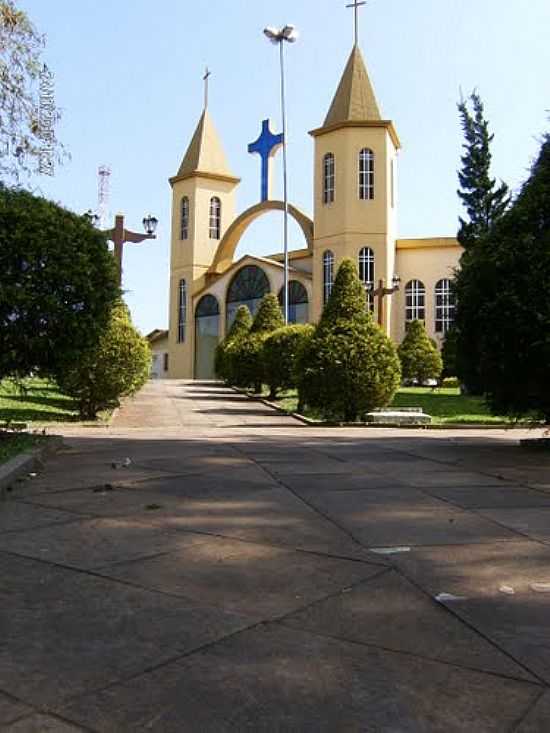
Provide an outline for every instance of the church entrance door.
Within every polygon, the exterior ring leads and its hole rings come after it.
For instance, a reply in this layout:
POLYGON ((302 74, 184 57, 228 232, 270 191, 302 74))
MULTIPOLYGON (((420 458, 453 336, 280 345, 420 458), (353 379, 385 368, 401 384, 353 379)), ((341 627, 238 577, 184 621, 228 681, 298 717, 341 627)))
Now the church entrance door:
POLYGON ((217 299, 211 295, 205 295, 199 302, 196 309, 195 318, 195 379, 202 380, 212 380, 216 378, 214 367, 215 351, 219 341, 219 305, 217 299))

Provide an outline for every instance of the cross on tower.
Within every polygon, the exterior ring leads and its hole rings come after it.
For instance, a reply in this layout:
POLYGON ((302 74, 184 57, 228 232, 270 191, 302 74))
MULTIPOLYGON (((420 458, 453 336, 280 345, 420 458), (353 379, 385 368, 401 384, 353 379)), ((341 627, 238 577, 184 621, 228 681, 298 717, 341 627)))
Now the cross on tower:
POLYGON ((347 8, 354 8, 354 16, 355 38, 355 46, 359 45, 358 44, 358 37, 359 15, 359 7, 366 5, 366 1, 353 0, 351 4, 346 5, 347 8))
POLYGON ((212 72, 206 66, 205 71, 205 75, 203 76, 203 80, 205 85, 204 94, 204 107, 206 111, 208 104, 209 81, 209 79, 210 75, 211 77, 212 72))
POLYGON ((259 153, 262 162, 261 173, 261 201, 265 201, 269 199, 270 177, 270 171, 269 167, 270 161, 274 156, 283 143, 283 134, 275 135, 271 132, 269 119, 262 121, 262 132, 258 139, 253 143, 249 144, 248 149, 248 153, 259 153))

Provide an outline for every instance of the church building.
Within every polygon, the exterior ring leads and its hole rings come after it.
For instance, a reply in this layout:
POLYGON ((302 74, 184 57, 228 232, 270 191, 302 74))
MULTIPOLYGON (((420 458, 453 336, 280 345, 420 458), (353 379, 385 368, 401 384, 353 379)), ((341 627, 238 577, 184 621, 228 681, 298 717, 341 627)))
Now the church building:
MULTIPOLYGON (((454 299, 449 285, 462 251, 455 238, 398 239, 396 229, 397 200, 396 196, 397 156, 401 145, 393 121, 383 118, 358 44, 353 49, 323 124, 310 132, 315 149, 313 177, 313 219, 290 204, 289 212, 302 230, 306 245, 303 249, 289 252, 289 321, 297 323, 316 323, 329 296, 339 263, 346 257, 354 259, 365 288, 365 300, 379 324, 397 344, 403 340, 407 321, 422 319, 429 335, 440 344, 454 316, 454 299)), ((234 256, 240 240, 250 223, 267 212, 284 209, 283 202, 269 198, 269 176, 264 174, 262 202, 238 214, 236 210, 236 195, 240 180, 230 169, 221 141, 206 106, 176 175, 170 179, 173 194, 170 278, 170 304, 167 365, 169 378, 213 379, 215 346, 224 337, 240 305, 247 305, 253 315, 266 292, 277 293, 281 302, 284 274, 282 253, 263 257, 246 255, 235 261, 234 256)), ((261 138, 248 149, 263 154, 266 167, 282 140, 271 133, 265 120, 261 138)))

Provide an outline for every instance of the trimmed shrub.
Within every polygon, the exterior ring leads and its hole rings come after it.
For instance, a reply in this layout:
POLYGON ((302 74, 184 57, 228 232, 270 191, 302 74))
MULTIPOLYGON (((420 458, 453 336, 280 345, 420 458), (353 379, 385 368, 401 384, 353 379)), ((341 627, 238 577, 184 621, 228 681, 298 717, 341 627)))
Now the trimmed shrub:
POLYGON ((262 356, 263 360, 264 380, 270 389, 269 399, 275 399, 278 391, 292 388, 296 386, 296 364, 298 355, 306 346, 308 341, 314 333, 314 325, 290 325, 279 328, 269 335, 264 343, 262 356))
POLYGON ((430 379, 439 379, 443 369, 443 364, 441 356, 437 347, 427 334, 423 322, 419 320, 409 322, 405 337, 398 349, 398 354, 401 362, 403 379, 414 380, 419 384, 423 384, 430 379))
POLYGON ((363 417, 370 411, 390 403, 400 383, 401 373, 399 361, 394 345, 373 320, 366 308, 365 293, 353 261, 345 258, 339 268, 331 295, 314 334, 299 356, 297 371, 300 404, 319 410, 325 418, 348 421, 353 421, 363 417))
POLYGON ((249 334, 231 343, 227 352, 233 364, 233 375, 235 386, 243 388, 252 388, 256 392, 261 392, 264 379, 262 352, 264 342, 271 332, 284 325, 283 318, 278 300, 274 294, 268 293, 263 297, 251 327, 249 334))
POLYGON ((88 420, 95 419, 100 410, 117 405, 120 397, 130 395, 139 390, 148 379, 151 362, 151 351, 148 343, 133 326, 127 306, 121 302, 114 307, 107 327, 101 336, 97 347, 87 350, 81 357, 79 362, 65 367, 58 376, 58 382, 63 391, 77 399, 81 417, 88 420))
POLYGON ((217 375, 228 384, 234 384, 233 362, 231 356, 230 344, 246 337, 248 334, 252 325, 252 317, 248 308, 246 305, 241 305, 237 310, 233 323, 223 341, 217 346, 215 354, 215 371, 217 375))

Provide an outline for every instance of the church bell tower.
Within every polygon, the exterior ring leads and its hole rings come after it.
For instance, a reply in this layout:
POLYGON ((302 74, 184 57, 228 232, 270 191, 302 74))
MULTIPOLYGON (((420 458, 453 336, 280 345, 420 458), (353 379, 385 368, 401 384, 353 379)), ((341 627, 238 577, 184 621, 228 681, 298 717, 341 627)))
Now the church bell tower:
MULTIPOLYGON (((314 139, 315 152, 314 217, 315 228, 314 251, 314 292, 313 315, 317 321, 330 291, 330 277, 334 278, 338 265, 344 257, 352 258, 359 267, 363 280, 369 280, 376 288, 380 280, 390 286, 394 274, 396 225, 396 159, 400 144, 393 122, 383 119, 359 46, 355 42, 323 126, 310 132, 314 139), (331 275, 330 258, 333 262, 331 275)), ((381 316, 386 333, 390 332, 391 298, 386 298, 381 316)), ((378 299, 376 299, 374 318, 378 317, 378 299)))
POLYGON ((208 111, 206 96, 204 109, 190 144, 176 175, 170 179, 172 190, 172 222, 170 275, 169 362, 169 378, 193 379, 194 375, 194 341, 195 337, 193 296, 204 282, 203 278, 210 267, 224 233, 235 217, 235 195, 240 179, 234 176, 229 167, 225 153, 208 111))

